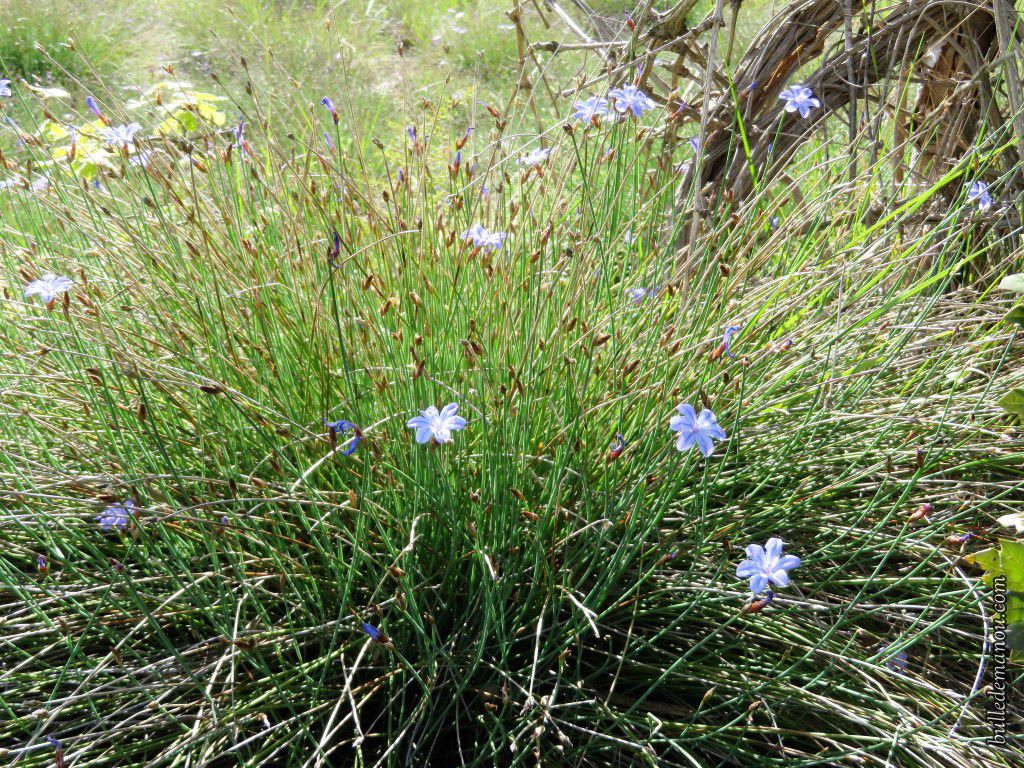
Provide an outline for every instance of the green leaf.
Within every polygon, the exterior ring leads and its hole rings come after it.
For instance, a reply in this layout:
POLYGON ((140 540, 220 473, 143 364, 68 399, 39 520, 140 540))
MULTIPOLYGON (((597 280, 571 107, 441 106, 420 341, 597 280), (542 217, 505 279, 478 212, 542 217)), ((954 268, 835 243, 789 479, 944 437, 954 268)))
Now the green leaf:
POLYGON ((1024 305, 1021 305, 1014 308, 1003 318, 1008 322, 1014 323, 1024 327, 1024 305))
POLYGON ((1017 415, 1024 415, 1024 389, 1013 389, 1005 395, 998 401, 998 405, 1008 412, 1017 415))
POLYGON ((1024 293, 1024 273, 1018 273, 1020 274, 1009 275, 1003 278, 999 285, 999 289, 1020 293, 1024 293))
POLYGON ((965 556, 967 562, 980 568, 984 571, 982 579, 986 585, 991 586, 993 577, 1002 575, 1002 569, 1000 551, 999 547, 994 547, 972 554, 965 556))

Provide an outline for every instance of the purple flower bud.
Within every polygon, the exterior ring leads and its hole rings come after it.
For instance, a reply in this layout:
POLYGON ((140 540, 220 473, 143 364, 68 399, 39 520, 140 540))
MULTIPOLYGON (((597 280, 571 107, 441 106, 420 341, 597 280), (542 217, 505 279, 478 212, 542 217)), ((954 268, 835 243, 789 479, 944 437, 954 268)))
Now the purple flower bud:
POLYGON ((360 428, 351 421, 343 420, 332 422, 324 421, 324 422, 328 429, 333 441, 336 440, 337 436, 351 430, 354 436, 350 439, 351 443, 349 447, 341 451, 341 454, 347 456, 353 454, 357 448, 360 441, 364 439, 360 428))
POLYGON ((102 113, 95 99, 91 96, 87 96, 85 100, 88 108, 95 116, 101 119, 103 118, 102 113))
POLYGON ((335 125, 339 125, 339 120, 338 113, 333 102, 330 98, 325 96, 321 99, 320 104, 328 109, 332 117, 332 119, 335 125))
POLYGON ((329 149, 333 151, 335 147, 334 143, 329 134, 325 130, 323 133, 324 138, 329 149))
POLYGON ((735 355, 730 349, 731 341, 732 337, 741 330, 741 326, 735 325, 729 325, 725 331, 723 336, 722 345, 724 354, 729 357, 734 357, 735 355))

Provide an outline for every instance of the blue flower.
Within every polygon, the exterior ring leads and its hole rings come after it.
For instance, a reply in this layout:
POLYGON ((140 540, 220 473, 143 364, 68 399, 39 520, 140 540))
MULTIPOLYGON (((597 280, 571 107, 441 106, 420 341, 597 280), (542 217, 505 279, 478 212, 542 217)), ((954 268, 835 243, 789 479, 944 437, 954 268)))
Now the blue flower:
POLYGON ((108 145, 125 146, 133 144, 133 140, 134 134, 142 130, 142 126, 138 123, 129 123, 131 124, 114 126, 107 128, 104 132, 104 140, 108 145))
POLYGON ((656 285, 650 288, 636 287, 626 290, 626 295, 638 306, 642 304, 647 298, 656 296, 659 289, 656 285))
POLYGON ((729 357, 734 357, 735 355, 730 349, 731 341, 732 337, 741 330, 741 326, 735 325, 730 325, 725 330, 721 344, 722 350, 725 355, 729 357))
POLYGON ((328 429, 332 439, 332 443, 336 440, 337 436, 351 430, 354 436, 350 440, 350 446, 340 452, 346 456, 353 454, 357 448, 360 441, 364 439, 360 428, 352 422, 347 420, 341 420, 330 422, 325 420, 324 422, 328 429))
POLYGON ((574 103, 573 108, 575 111, 573 117, 584 122, 591 122, 597 118, 607 114, 609 103, 607 99, 598 96, 594 96, 584 101, 574 103))
POLYGON ((240 116, 235 132, 235 142, 243 151, 251 155, 251 148, 245 138, 244 132, 245 128, 245 123, 242 117, 240 116))
POLYGON ((10 87, 11 80, 7 79, 0 79, 0 97, 12 97, 12 91, 10 87))
POLYGON ((614 108, 621 113, 631 112, 636 117, 641 117, 644 112, 655 107, 655 102, 635 85, 627 85, 621 88, 612 89, 609 94, 615 101, 614 108))
POLYGON ((85 100, 87 106, 90 111, 97 117, 103 119, 102 113, 95 99, 91 96, 87 96, 85 100))
POLYGON ((537 148, 518 158, 517 163, 524 166, 536 168, 546 162, 551 152, 551 148, 537 148))
POLYGON ((406 128, 406 132, 409 137, 413 142, 417 141, 417 129, 415 125, 411 125, 406 128))
POLYGON ((985 182, 979 181, 973 181, 970 186, 967 193, 967 201, 977 201, 979 210, 983 211, 987 211, 992 207, 993 199, 988 190, 988 186, 985 182))
MULTIPOLYGON (((899 650, 884 659, 885 666, 891 672, 898 674, 906 671, 908 664, 908 656, 905 651, 899 650)), ((878 649, 879 653, 883 654, 889 651, 891 644, 883 644, 878 649)))
POLYGON ((334 143, 329 134, 324 130, 323 136, 329 149, 333 151, 335 147, 334 143))
POLYGON ((466 419, 456 415, 460 405, 452 403, 447 405, 439 412, 437 408, 432 406, 420 411, 420 415, 412 418, 407 423, 407 427, 416 430, 415 436, 416 442, 422 444, 433 440, 440 445, 452 441, 452 432, 464 429, 467 423, 466 419))
POLYGON ((115 504, 107 506, 102 514, 96 518, 103 530, 123 530, 127 528, 130 519, 135 513, 135 504, 133 500, 129 499, 121 504, 115 504))
POLYGON ((779 587, 786 587, 790 582, 789 571, 801 565, 801 559, 794 555, 782 555, 783 541, 777 537, 769 538, 765 548, 758 544, 750 544, 745 549, 748 559, 743 561, 737 568, 736 577, 750 580, 750 590, 755 595, 761 594, 770 582, 779 587))
POLYGON ((488 230, 480 224, 473 224, 460 234, 461 239, 467 242, 471 242, 475 245, 479 245, 481 241, 489 235, 488 230))
POLYGON ((330 112, 333 121, 336 126, 339 122, 339 118, 337 110, 334 104, 330 98, 325 96, 321 100, 319 103, 323 106, 330 112))
POLYGON ((779 98, 786 102, 784 110, 788 113, 799 112, 802 118, 807 118, 812 110, 821 106, 821 102, 815 97, 811 89, 801 85, 795 85, 786 89, 781 92, 779 98))
POLYGON ((504 232, 491 232, 479 224, 474 224, 462 233, 461 237, 464 241, 473 243, 476 247, 481 248, 486 251, 493 251, 501 249, 509 234, 504 232))
POLYGON ((694 408, 688 402, 677 406, 678 415, 672 417, 670 421, 670 428, 678 433, 676 443, 677 450, 681 452, 689 451, 695 444, 706 458, 713 454, 714 447, 714 440, 726 440, 726 434, 722 427, 718 424, 716 415, 709 409, 705 409, 698 416, 694 408))
POLYGON ((45 304, 50 305, 54 302, 58 295, 68 291, 74 283, 70 278, 55 275, 51 273, 46 273, 39 279, 28 284, 24 290, 24 296, 27 298, 37 294, 43 299, 45 304))
POLYGON ((366 634, 373 640, 379 642, 381 641, 383 636, 381 631, 374 626, 366 622, 361 622, 361 627, 365 634, 366 634))
POLYGON ((148 168, 154 154, 148 150, 144 150, 132 155, 129 159, 129 164, 133 166, 144 168, 148 168))

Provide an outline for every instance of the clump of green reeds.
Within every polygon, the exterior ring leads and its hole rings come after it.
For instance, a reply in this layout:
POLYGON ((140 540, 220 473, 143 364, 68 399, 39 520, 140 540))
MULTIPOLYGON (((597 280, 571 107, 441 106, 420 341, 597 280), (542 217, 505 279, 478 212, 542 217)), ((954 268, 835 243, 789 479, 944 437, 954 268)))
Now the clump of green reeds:
POLYGON ((231 116, 170 137, 156 134, 167 105, 109 106, 110 120, 144 122, 138 145, 86 179, 42 138, 3 151, 27 181, 2 192, 0 408, 1 538, 0 741, 19 766, 54 764, 56 739, 69 766, 536 765, 1013 765, 1016 748, 987 746, 984 716, 985 593, 948 537, 987 530, 993 517, 1020 504, 1021 433, 1005 425, 994 395, 1022 377, 1004 301, 988 290, 1019 232, 1005 215, 978 216, 958 201, 924 229, 915 223, 931 194, 878 220, 867 209, 883 183, 870 169, 851 183, 845 167, 811 153, 798 180, 802 196, 757 200, 733 216, 710 213, 682 267, 671 246, 690 225, 671 212, 685 145, 666 158, 650 134, 657 117, 532 133, 532 112, 467 105, 407 105, 400 121, 371 135, 350 120, 340 93, 338 126, 311 95, 284 88, 250 97, 226 84, 218 110, 244 115, 243 146, 231 116), (759 612, 735 571, 746 545, 776 535, 803 561, 791 585, 759 612), (667 419, 682 401, 713 408, 729 436, 710 459, 676 452, 667 419), (445 446, 417 446, 404 423, 420 409, 457 401, 470 424, 445 446), (25 282, 48 270, 72 276, 76 287, 50 311, 19 296, 25 282), (129 498, 140 510, 125 531, 102 532, 94 519, 106 506, 129 498), (472 223, 512 233, 502 250, 479 253, 459 236, 472 223), (355 421, 365 438, 345 457, 323 419, 355 421), (540 145, 554 150, 541 172, 515 165, 519 152, 540 145), (742 325, 729 357, 717 351, 725 326, 742 325), (640 304, 626 296, 636 286, 652 290, 640 304), (453 161, 468 124, 477 128, 453 161), (41 169, 49 185, 28 185, 41 169), (362 621, 386 633, 374 641, 362 621))

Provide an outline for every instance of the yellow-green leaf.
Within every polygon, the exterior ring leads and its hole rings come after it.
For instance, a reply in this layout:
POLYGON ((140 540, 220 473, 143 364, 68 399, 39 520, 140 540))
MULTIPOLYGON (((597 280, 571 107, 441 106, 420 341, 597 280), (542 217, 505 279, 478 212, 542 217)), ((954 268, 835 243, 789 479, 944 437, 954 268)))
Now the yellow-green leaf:
POLYGON ((1024 389, 1013 389, 1005 395, 999 400, 998 405, 1008 412, 1017 415, 1024 415, 1024 389))

